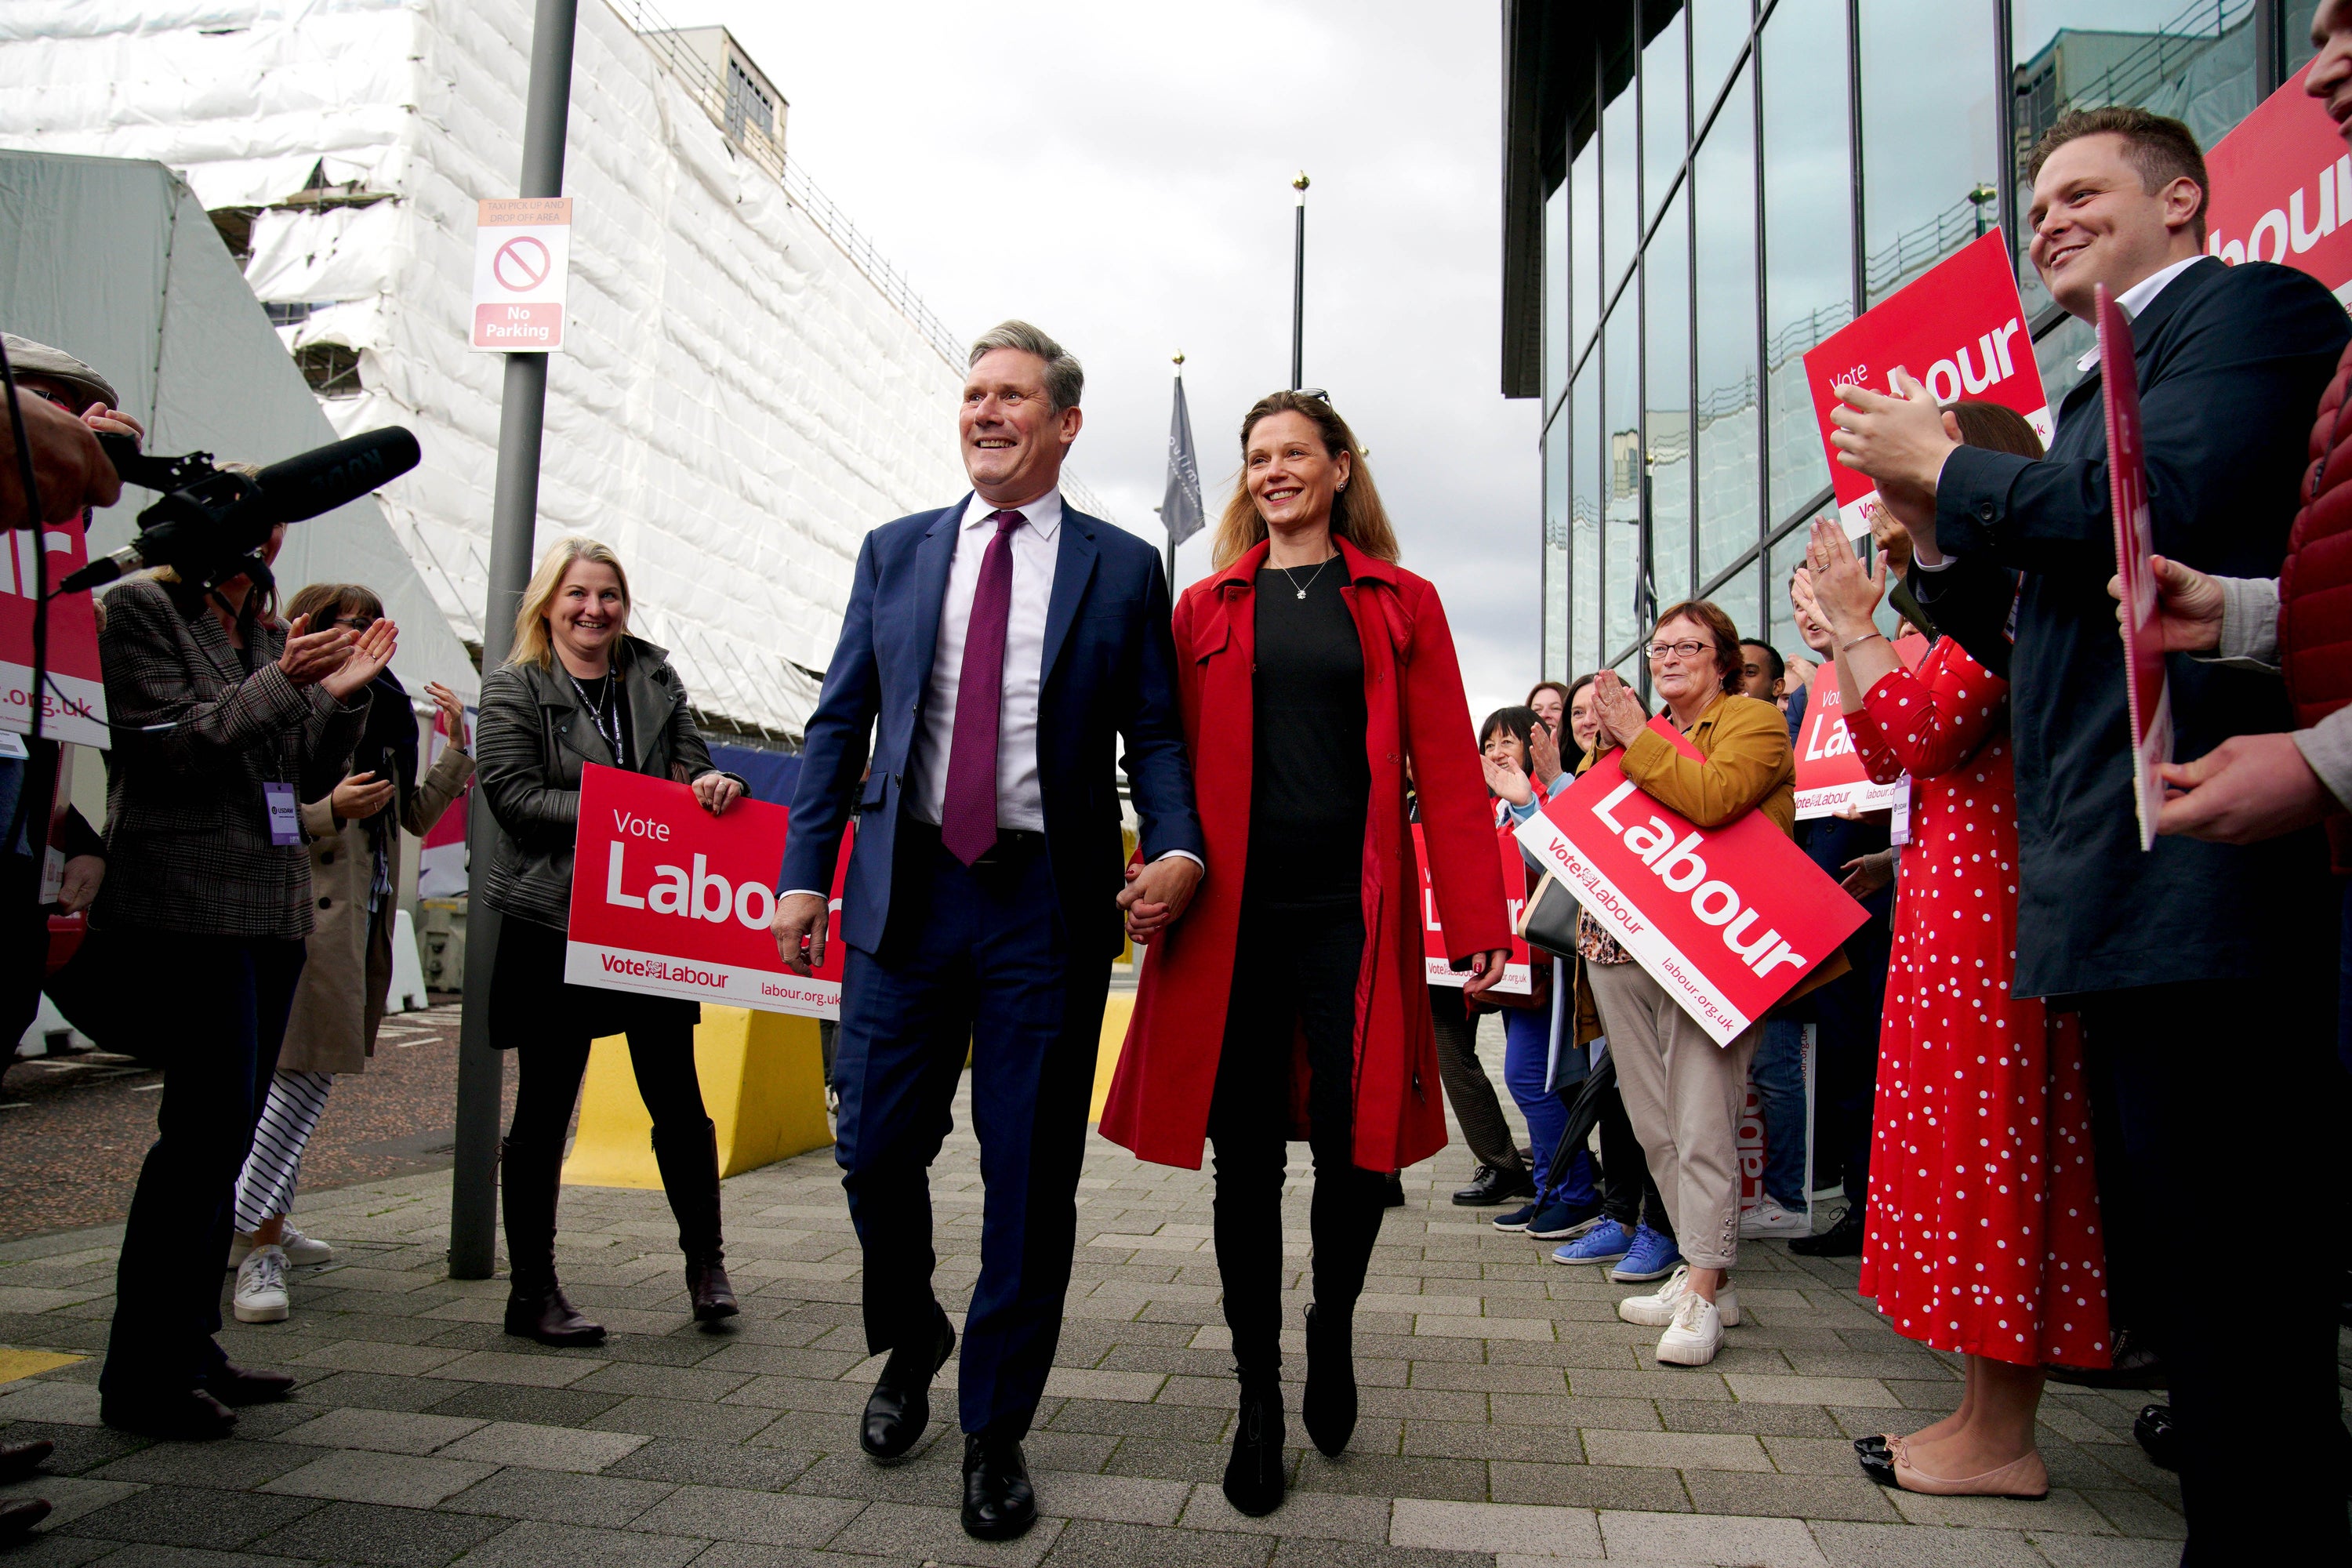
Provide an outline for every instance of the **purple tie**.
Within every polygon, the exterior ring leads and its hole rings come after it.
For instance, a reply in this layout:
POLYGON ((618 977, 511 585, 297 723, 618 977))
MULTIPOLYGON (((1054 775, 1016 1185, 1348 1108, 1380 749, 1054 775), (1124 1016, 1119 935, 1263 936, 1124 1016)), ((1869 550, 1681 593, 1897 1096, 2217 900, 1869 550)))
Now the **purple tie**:
POLYGON ((997 840, 998 752, 1003 669, 1013 578, 1011 536, 1026 520, 1020 511, 1000 510, 988 515, 999 529, 984 552, 974 593, 961 669, 941 816, 941 844, 962 863, 971 866, 992 848, 997 840))

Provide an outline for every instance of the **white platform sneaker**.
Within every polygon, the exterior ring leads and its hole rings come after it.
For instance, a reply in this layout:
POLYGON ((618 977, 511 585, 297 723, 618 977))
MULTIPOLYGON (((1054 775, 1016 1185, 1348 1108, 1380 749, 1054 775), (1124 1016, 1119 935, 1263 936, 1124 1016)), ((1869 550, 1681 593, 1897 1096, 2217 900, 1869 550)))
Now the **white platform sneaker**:
POLYGON ((1677 1303, 1674 1317, 1659 1342, 1655 1353, 1658 1363, 1689 1366, 1704 1366, 1714 1359, 1723 1342, 1724 1319, 1717 1305, 1693 1292, 1685 1292, 1677 1303))
MULTIPOLYGON (((1675 1321, 1680 1302, 1688 1292, 1689 1265, 1679 1266, 1657 1293, 1626 1298, 1618 1303, 1618 1316, 1624 1321, 1643 1326, 1664 1327, 1675 1321)), ((1713 1307, 1720 1318, 1720 1326, 1738 1326, 1740 1317, 1735 1289, 1727 1283, 1719 1288, 1713 1307)))
MULTIPOLYGON (((335 1254, 330 1245, 299 1232, 290 1222, 282 1224, 279 1246, 286 1255, 288 1263, 293 1266, 315 1266, 331 1261, 335 1254)), ((251 1234, 237 1232, 234 1234, 226 1267, 233 1269, 240 1268, 255 1247, 251 1234)))
POLYGON ((1738 1233, 1743 1239, 1749 1239, 1781 1236, 1804 1236, 1812 1234, 1811 1221, 1806 1214, 1789 1210, 1767 1194, 1741 1216, 1738 1233))
POLYGON ((238 1268, 232 1305, 234 1315, 239 1322, 257 1323, 283 1321, 289 1316, 290 1305, 287 1284, 288 1257, 278 1246, 255 1247, 238 1268))

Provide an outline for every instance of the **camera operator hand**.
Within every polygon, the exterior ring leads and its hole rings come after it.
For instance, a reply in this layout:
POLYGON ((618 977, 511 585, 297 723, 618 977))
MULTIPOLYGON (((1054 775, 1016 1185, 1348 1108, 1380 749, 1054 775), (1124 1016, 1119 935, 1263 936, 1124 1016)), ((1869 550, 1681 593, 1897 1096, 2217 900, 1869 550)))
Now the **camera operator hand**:
POLYGON ((100 447, 92 426, 38 395, 20 393, 16 401, 23 418, 43 516, 34 520, 22 487, 13 426, 0 405, 0 527, 15 528, 68 521, 79 516, 85 506, 109 506, 120 498, 122 483, 100 447))
POLYGON ((360 691, 389 665, 396 649, 397 626, 386 618, 372 623, 353 642, 347 660, 320 679, 321 689, 339 702, 344 702, 360 691))
POLYGON ((372 771, 350 774, 335 786, 330 796, 331 810, 340 824, 372 818, 392 803, 396 789, 393 780, 379 780, 372 771))

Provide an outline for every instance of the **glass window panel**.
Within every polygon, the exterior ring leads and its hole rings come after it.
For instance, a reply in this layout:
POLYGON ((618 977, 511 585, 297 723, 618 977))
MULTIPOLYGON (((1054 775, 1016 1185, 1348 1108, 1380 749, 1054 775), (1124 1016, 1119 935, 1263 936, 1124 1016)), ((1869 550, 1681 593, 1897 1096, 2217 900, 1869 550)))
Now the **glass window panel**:
POLYGON ((1694 90, 1694 120, 1705 115, 1744 42, 1751 24, 1750 0, 1691 0, 1688 5, 1694 90))
POLYGON ((1570 419, 1564 413, 1554 419, 1544 439, 1545 516, 1541 582, 1543 643, 1542 671, 1545 679, 1559 679, 1568 660, 1570 583, 1568 576, 1570 419))
POLYGON ((1645 437, 1649 459, 1652 584, 1661 605, 1686 597, 1692 590, 1691 504, 1693 441, 1690 389, 1689 205, 1686 195, 1678 193, 1667 208, 1644 254, 1644 304, 1646 318, 1645 437))
POLYGON ((1803 562, 1809 530, 1800 526, 1769 552, 1769 563, 1762 584, 1769 624, 1766 637, 1785 658, 1801 657, 1818 658, 1796 632, 1788 588, 1794 569, 1803 562))
POLYGON ((1767 523, 1776 523, 1828 483, 1827 464, 1802 370, 1801 353, 1852 319, 1850 168, 1843 110, 1847 97, 1844 0, 1780 0, 1759 40, 1763 133, 1765 241, 1764 353, 1770 479, 1767 523))
POLYGON ((1758 573, 1752 558, 1749 563, 1719 586, 1709 597, 1727 614, 1743 637, 1759 636, 1758 573))
POLYGON ((1759 389, 1757 362, 1757 299, 1751 71, 1741 69, 1731 98, 1699 150, 1693 175, 1691 207, 1696 231, 1696 382, 1694 415, 1699 537, 1698 580, 1707 582, 1758 541, 1759 526, 1759 389))
POLYGON ((2284 58, 2283 78, 2290 78, 2314 57, 2316 51, 2310 37, 2318 0, 2287 0, 2281 26, 2284 58))
POLYGON ((1601 150, 1598 140, 1589 140, 1572 162, 1570 178, 1571 195, 1570 230, 1572 300, 1571 359, 1581 353, 1599 324, 1602 281, 1601 253, 1601 150))
POLYGON ((1663 205, 1685 155, 1689 137, 1685 16, 1678 11, 1643 48, 1641 80, 1644 217, 1654 216, 1663 205))
POLYGON ((1544 400, 1547 412, 1555 405, 1566 384, 1569 339, 1569 302, 1567 279, 1570 252, 1567 230, 1569 195, 1565 182, 1547 200, 1544 237, 1545 281, 1542 310, 1545 336, 1544 400))
POLYGON ((1604 453, 1600 437, 1600 355, 1597 352, 1588 359, 1573 383, 1568 416, 1574 433, 1570 475, 1571 593, 1574 605, 1570 635, 1569 679, 1597 668, 1600 659, 1601 584, 1600 558, 1602 459, 1604 453))
MULTIPOLYGON (((2068 110, 2125 104, 2144 107, 2184 121, 2208 149, 2254 107, 2259 90, 2254 37, 2255 0, 2012 0, 2013 77, 2016 98, 2016 163, 2021 226, 2031 205, 2028 155, 2044 130, 2068 110)), ((2281 32, 2294 69, 2311 53, 2307 39, 2313 5, 2290 3, 2281 32)), ((2020 269, 2029 312, 2046 307, 2049 299, 2029 263, 2020 269)), ((1879 175, 1875 165, 1867 172, 1874 188, 1879 175)))
POLYGON ((1623 277, 1640 244, 1638 105, 1633 81, 1633 25, 1634 7, 1622 7, 1623 28, 1616 38, 1604 41, 1603 88, 1608 96, 1601 121, 1603 236, 1602 307, 1623 277))
POLYGON ((1612 314, 1603 330, 1604 352, 1602 414, 1605 465, 1602 474, 1602 659, 1613 659, 1637 634, 1636 567, 1640 543, 1641 436, 1639 425, 1639 313, 1630 295, 1612 314))
POLYGON ((1865 0, 1861 7, 1860 68, 1863 94, 1865 290, 1873 304, 1994 225, 1998 216, 1994 202, 1969 199, 1979 187, 1990 194, 2001 173, 1993 76, 1980 63, 1994 60, 1992 6, 1985 5, 1921 5, 1915 0, 1865 0), (1936 69, 1920 69, 1924 61, 1946 62, 1936 69))

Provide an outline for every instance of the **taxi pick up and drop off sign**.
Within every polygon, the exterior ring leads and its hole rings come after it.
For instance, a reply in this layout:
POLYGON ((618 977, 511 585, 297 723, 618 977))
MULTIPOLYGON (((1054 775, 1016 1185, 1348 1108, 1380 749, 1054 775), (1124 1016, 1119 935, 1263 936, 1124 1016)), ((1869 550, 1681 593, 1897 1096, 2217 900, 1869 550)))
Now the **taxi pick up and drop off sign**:
POLYGON ((572 197, 481 200, 478 204, 470 349, 485 352, 553 352, 562 349, 572 215, 572 197))
MULTIPOLYGON (((1770 820, 1753 809, 1717 829, 1699 828, 1642 792, 1622 772, 1621 754, 1612 751, 1517 830, 1520 843, 1594 915, 1601 927, 1720 1045, 1727 1045, 1837 949, 1867 918, 1867 911, 1820 870, 1770 820)), ((1661 717, 1649 726, 1686 756, 1697 758, 1696 749, 1661 717)))

